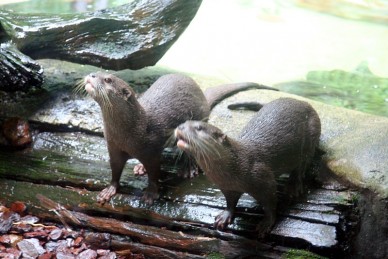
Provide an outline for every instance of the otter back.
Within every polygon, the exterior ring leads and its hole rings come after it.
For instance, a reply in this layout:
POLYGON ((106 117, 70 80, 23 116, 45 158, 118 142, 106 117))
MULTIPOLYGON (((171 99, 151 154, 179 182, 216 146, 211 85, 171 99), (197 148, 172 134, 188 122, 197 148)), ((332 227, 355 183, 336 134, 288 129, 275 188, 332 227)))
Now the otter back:
POLYGON ((243 129, 239 137, 240 141, 256 147, 252 149, 253 155, 268 163, 277 175, 290 168, 296 168, 301 161, 306 165, 310 164, 311 160, 319 141, 321 130, 321 125, 318 115, 311 105, 305 102, 290 98, 280 98, 265 105, 259 110, 243 129))
POLYGON ((182 122, 192 119, 197 120, 201 120, 208 117, 210 113, 210 108, 204 95, 200 88, 195 81, 188 77, 177 74, 169 74, 159 78, 139 99, 140 104, 142 105, 153 126, 166 129, 173 129, 182 122))

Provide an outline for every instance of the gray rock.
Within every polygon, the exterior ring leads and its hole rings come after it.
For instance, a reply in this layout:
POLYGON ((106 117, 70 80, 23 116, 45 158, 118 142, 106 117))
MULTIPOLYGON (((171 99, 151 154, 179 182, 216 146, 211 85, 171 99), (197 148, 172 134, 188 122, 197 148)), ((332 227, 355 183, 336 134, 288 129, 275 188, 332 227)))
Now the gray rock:
POLYGON ((0 46, 0 90, 5 91, 10 91, 27 90, 33 86, 38 87, 42 85, 43 81, 43 69, 38 63, 22 53, 16 49, 14 45, 10 43, 2 43, 0 46))
POLYGON ((83 64, 91 64, 100 67, 119 70, 127 68, 134 69, 139 69, 146 66, 154 65, 177 39, 189 24, 200 6, 202 0, 170 0, 166 1, 154 0, 136 0, 128 4, 113 8, 88 13, 55 15, 49 14, 20 14, 5 10, 0 10, 0 33, 5 34, 7 38, 11 40, 21 52, 35 59, 50 58, 65 60, 83 64))

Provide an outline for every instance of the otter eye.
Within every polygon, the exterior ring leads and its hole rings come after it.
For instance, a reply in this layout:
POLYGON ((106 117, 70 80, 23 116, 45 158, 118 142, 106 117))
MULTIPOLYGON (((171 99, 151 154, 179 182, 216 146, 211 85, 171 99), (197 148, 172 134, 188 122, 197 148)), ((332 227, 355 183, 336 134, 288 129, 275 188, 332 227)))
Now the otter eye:
POLYGON ((109 83, 108 84, 112 83, 112 79, 108 77, 105 77, 104 79, 105 83, 109 83))
POLYGON ((198 126, 195 126, 195 129, 198 131, 200 131, 204 128, 200 125, 196 125, 198 126))

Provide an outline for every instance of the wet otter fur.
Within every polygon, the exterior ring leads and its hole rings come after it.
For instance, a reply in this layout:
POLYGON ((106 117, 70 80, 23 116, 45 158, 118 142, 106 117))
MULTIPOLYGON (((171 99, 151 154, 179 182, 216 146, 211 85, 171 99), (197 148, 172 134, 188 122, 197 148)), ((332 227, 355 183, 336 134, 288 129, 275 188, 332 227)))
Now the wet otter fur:
POLYGON ((320 120, 315 110, 306 102, 290 98, 280 98, 265 105, 257 112, 244 128, 237 139, 233 139, 224 134, 220 129, 207 123, 199 121, 188 121, 178 126, 175 132, 178 147, 193 157, 209 179, 218 186, 226 198, 227 206, 226 210, 216 217, 214 225, 219 229, 223 229, 232 222, 236 206, 241 195, 247 193, 257 200, 264 209, 264 218, 258 227, 259 233, 266 233, 274 223, 277 203, 275 178, 284 173, 290 173, 289 190, 293 196, 298 196, 303 190, 303 179, 306 171, 312 159, 319 142, 321 127, 320 120))
POLYGON ((112 172, 112 177, 110 185, 99 193, 97 198, 98 202, 104 203, 110 200, 119 187, 119 181, 126 161, 131 158, 136 158, 142 163, 134 168, 136 174, 148 173, 148 186, 145 191, 142 200, 149 204, 158 198, 158 181, 160 177, 160 165, 161 153, 168 138, 176 127, 187 120, 204 120, 209 116, 210 110, 219 100, 238 91, 254 88, 258 88, 275 90, 276 89, 252 83, 231 84, 218 87, 218 91, 208 94, 204 94, 194 80, 186 76, 178 74, 169 74, 161 77, 137 100, 134 90, 123 80, 111 74, 100 72, 87 75, 84 80, 85 89, 88 93, 100 106, 104 124, 104 134, 107 144, 112 172))

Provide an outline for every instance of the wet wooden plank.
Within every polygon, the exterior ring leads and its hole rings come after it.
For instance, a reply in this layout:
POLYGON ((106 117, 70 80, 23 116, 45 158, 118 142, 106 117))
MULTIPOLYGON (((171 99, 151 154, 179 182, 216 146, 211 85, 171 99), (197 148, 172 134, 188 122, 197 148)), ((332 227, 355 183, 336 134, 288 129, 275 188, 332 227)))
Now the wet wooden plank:
POLYGON ((314 222, 326 224, 335 225, 339 224, 339 215, 337 214, 331 214, 320 212, 313 211, 299 210, 290 210, 285 214, 292 217, 293 218, 299 219, 306 220, 310 222, 314 222))
POLYGON ((291 205, 289 209, 281 215, 285 218, 280 219, 272 230, 271 235, 278 240, 280 239, 288 244, 293 243, 297 243, 306 246, 311 246, 325 251, 334 250, 338 248, 340 231, 342 231, 340 227, 341 221, 341 214, 345 213, 347 209, 352 205, 352 200, 354 193, 341 185, 331 181, 329 185, 328 183, 322 185, 322 188, 311 190, 301 202, 291 205))
MULTIPOLYGON (((140 225, 162 226, 169 230, 182 231, 186 234, 213 237, 228 241, 250 238, 256 239, 255 227, 260 222, 262 210, 250 196, 244 194, 239 202, 234 223, 224 232, 214 230, 212 226, 215 216, 223 210, 226 205, 224 197, 218 188, 209 182, 203 174, 191 180, 178 178, 173 172, 175 164, 169 153, 165 153, 163 168, 168 171, 161 183, 161 199, 151 206, 140 203, 141 190, 146 186, 147 177, 135 177, 132 173, 134 162, 128 163, 123 174, 121 181, 123 187, 110 203, 100 206, 96 203, 97 193, 109 183, 111 173, 104 139, 97 136, 91 136, 81 133, 45 133, 37 134, 32 148, 19 152, 7 152, 0 150, 0 168, 1 188, 0 197, 10 201, 15 198, 35 204, 35 198, 30 195, 44 191, 48 197, 58 198, 69 208, 89 214, 130 221, 140 225), (27 194, 21 190, 29 190, 27 194), (17 196, 9 195, 17 192, 17 196)), ((313 189, 304 200, 292 205, 281 214, 277 223, 269 237, 277 240, 288 241, 291 245, 296 239, 311 249, 331 249, 338 244, 338 234, 335 229, 339 229, 341 213, 352 204, 352 192, 334 182, 323 185, 321 189, 313 189), (307 227, 327 234, 321 240, 316 232, 308 232, 307 227)), ((269 259, 279 254, 267 250, 269 259)))
POLYGON ((314 204, 302 202, 300 203, 294 204, 290 206, 292 208, 301 210, 314 211, 325 213, 335 214, 339 214, 340 213, 331 206, 324 205, 320 204, 314 204))
POLYGON ((307 202, 313 204, 327 205, 342 206, 351 206, 351 202, 353 194, 352 192, 348 191, 343 191, 341 192, 333 190, 320 189, 316 189, 311 191, 307 198, 307 202))
POLYGON ((279 221, 272 230, 271 234, 277 237, 288 238, 297 238, 303 240, 316 247, 321 248, 332 248, 338 244, 335 226, 313 223, 307 222, 302 220, 289 218, 288 217, 279 221))

